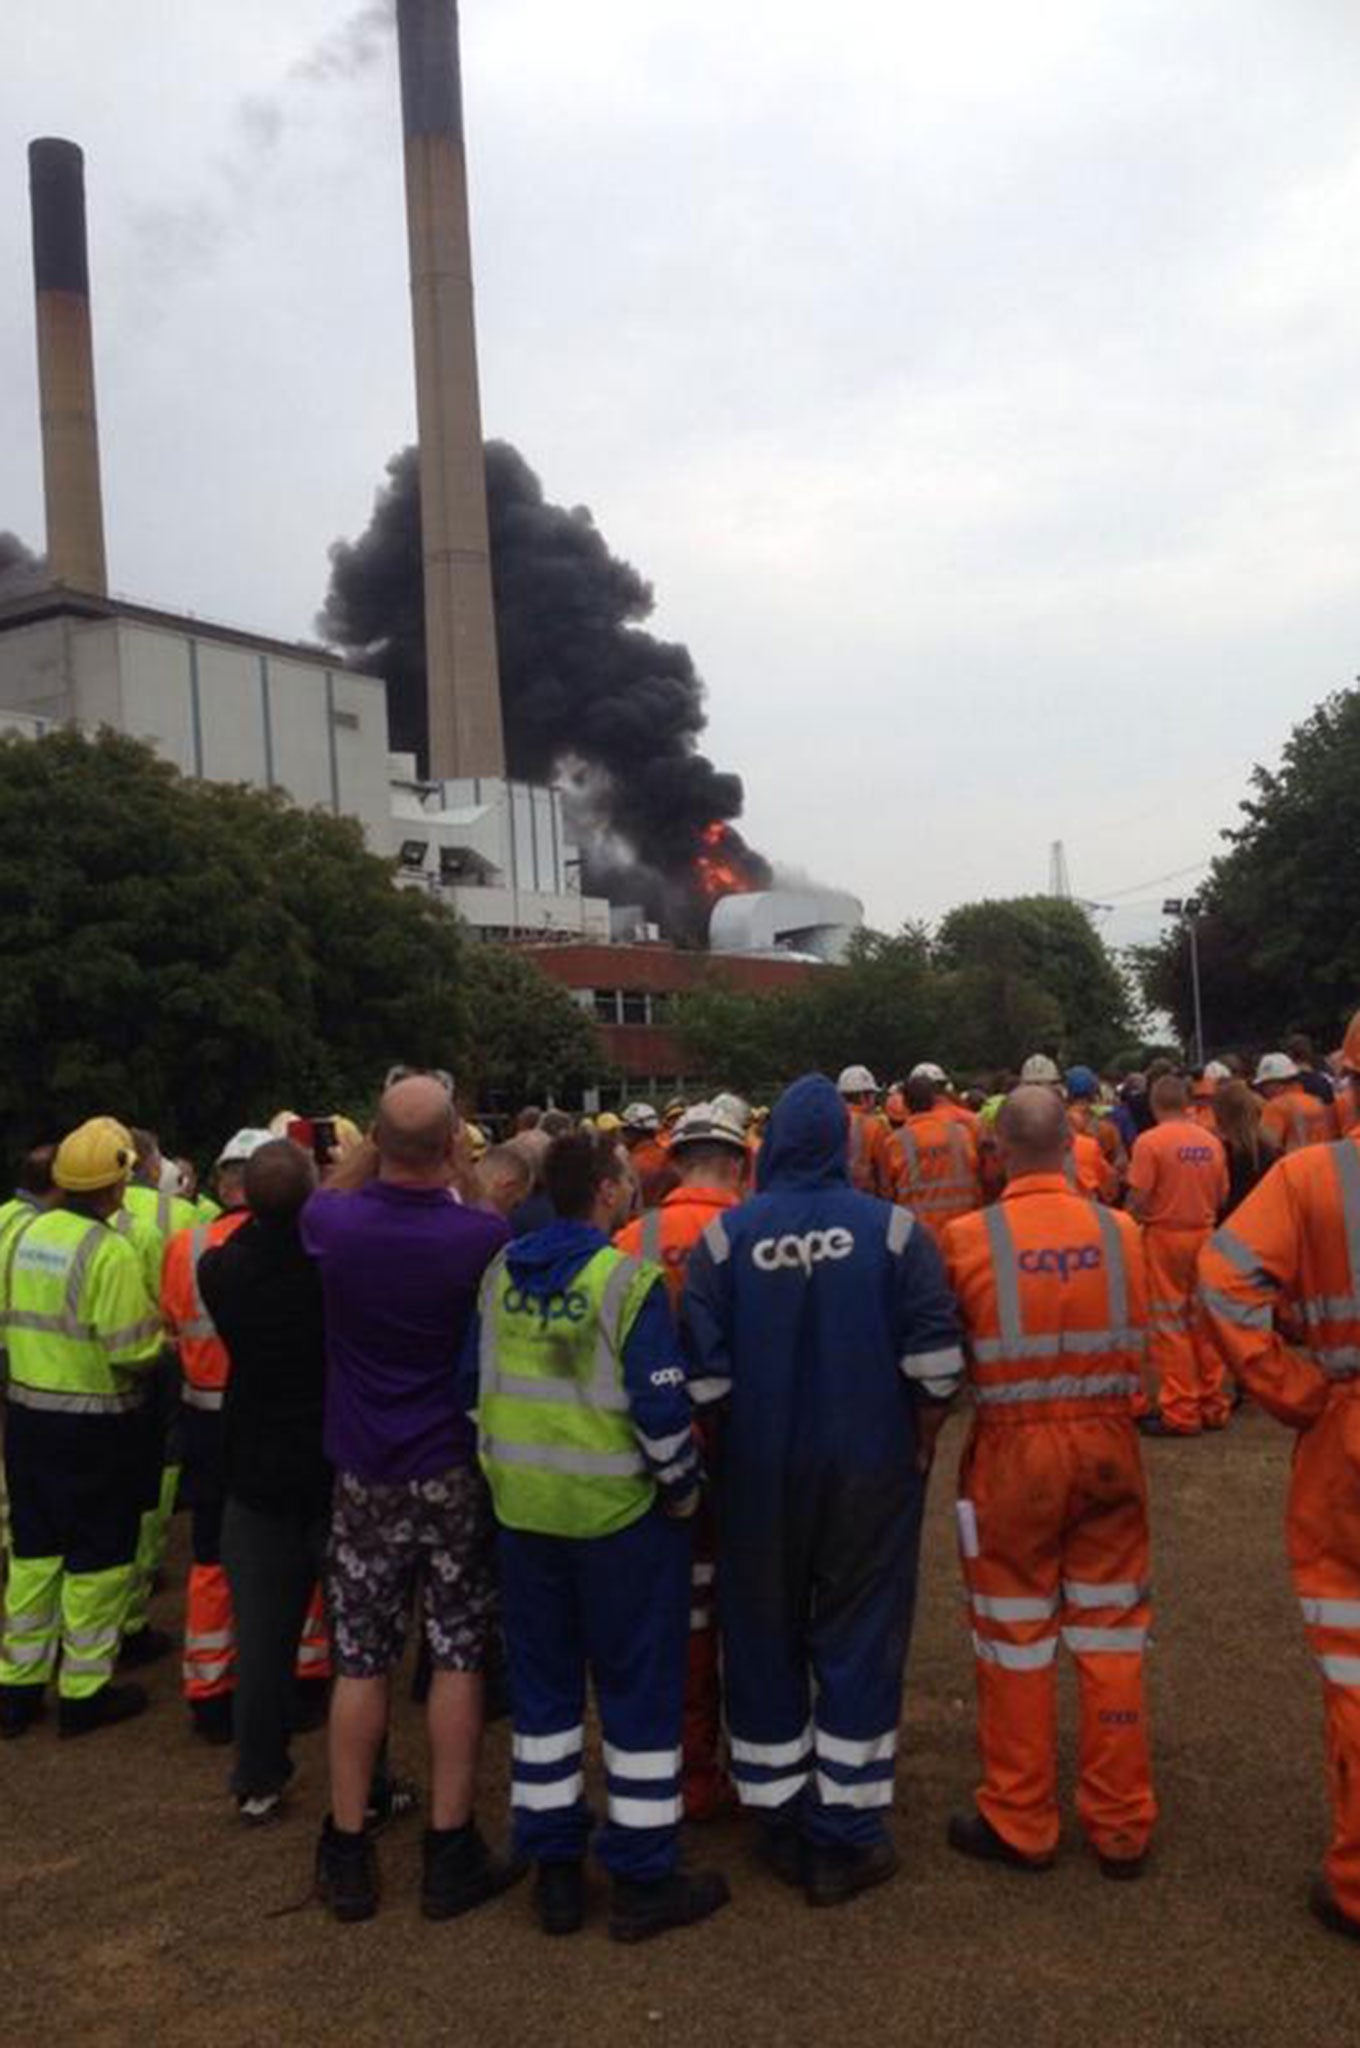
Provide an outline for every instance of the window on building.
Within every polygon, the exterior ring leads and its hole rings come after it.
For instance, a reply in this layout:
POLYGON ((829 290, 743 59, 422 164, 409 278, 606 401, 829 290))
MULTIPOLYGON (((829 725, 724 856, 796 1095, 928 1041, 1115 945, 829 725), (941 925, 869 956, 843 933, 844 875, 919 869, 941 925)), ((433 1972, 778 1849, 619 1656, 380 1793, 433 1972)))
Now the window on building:
POLYGON ((598 1022, 609 1024, 619 1023, 619 992, 615 990, 604 990, 596 989, 593 993, 594 1014, 598 1022))
POLYGON ((644 992, 624 990, 621 994, 621 1022, 626 1025, 647 1025, 651 1020, 649 996, 644 992))

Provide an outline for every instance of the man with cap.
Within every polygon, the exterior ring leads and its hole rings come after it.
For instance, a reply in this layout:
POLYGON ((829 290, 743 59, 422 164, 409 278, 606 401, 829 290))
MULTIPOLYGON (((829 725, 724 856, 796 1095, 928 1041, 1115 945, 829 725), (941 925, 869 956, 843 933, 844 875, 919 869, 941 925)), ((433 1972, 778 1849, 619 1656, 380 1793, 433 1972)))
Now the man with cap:
POLYGON ((1312 1144, 1329 1143, 1335 1135, 1336 1126, 1331 1106, 1304 1089, 1300 1068, 1286 1052, 1269 1052, 1261 1058, 1252 1083, 1265 1100, 1260 1129, 1269 1142, 1286 1155, 1312 1144))
MULTIPOLYGON (((182 1684, 195 1732, 212 1743, 226 1743, 232 1736, 232 1699, 235 1688, 235 1633, 229 1584, 220 1553, 225 1495, 223 1468, 223 1407, 231 1360, 200 1292, 199 1273, 204 1254, 227 1242, 248 1220, 245 1183, 247 1162, 272 1139, 267 1128, 242 1128, 227 1142, 215 1166, 214 1184, 221 1211, 211 1224, 198 1223, 175 1233, 167 1245, 161 1279, 161 1309, 168 1335, 178 1349, 181 1377, 184 1494, 192 1515, 192 1556, 187 1583, 182 1684)), ((314 1598, 298 1652, 298 1679, 319 1689, 322 1707, 330 1662, 319 1592, 314 1598)))
MULTIPOLYGON (((678 1311, 691 1252, 715 1217, 739 1204, 749 1172, 744 1118, 735 1112, 742 1106, 730 1096, 690 1107, 673 1130, 670 1150, 681 1182, 658 1206, 628 1224, 613 1240, 620 1252, 662 1267, 673 1307, 678 1311)), ((716 1528, 705 1503, 696 1518, 683 1739, 682 1797, 688 1821, 711 1819, 731 1803, 731 1788, 720 1761, 721 1704, 717 1634, 715 1626, 716 1528)))
POLYGON ((113 1683, 137 1547, 148 1382, 161 1348, 161 1324, 135 1250, 111 1228, 135 1156, 131 1135, 112 1118, 99 1116, 66 1136, 52 1166, 59 1199, 11 1233, 0 1272, 0 1305, 10 1366, 5 1456, 12 1519, 12 1553, 0 1650, 0 1734, 19 1737, 42 1713, 46 1685, 57 1674, 59 1734, 73 1738, 142 1712, 149 1702, 140 1685, 113 1683))
POLYGON ((898 1167, 889 1126, 878 1112, 878 1085, 872 1071, 862 1065, 850 1065, 841 1071, 836 1086, 848 1113, 848 1162, 850 1183, 857 1191, 891 1200, 896 1186, 898 1167))
POLYGON ((1105 1162, 1107 1174, 1099 1177, 1098 1191, 1105 1200, 1116 1200, 1127 1170, 1127 1154, 1116 1125, 1101 1109, 1101 1090, 1099 1078, 1091 1067, 1079 1064, 1066 1069, 1064 1084, 1068 1107, 1068 1119, 1075 1138, 1084 1136, 1094 1140, 1105 1162))
POLYGON ((653 1207, 678 1185, 678 1176, 667 1149, 661 1142, 661 1121, 651 1104, 636 1102, 623 1109, 621 1133, 639 1189, 641 1205, 644 1209, 653 1207))

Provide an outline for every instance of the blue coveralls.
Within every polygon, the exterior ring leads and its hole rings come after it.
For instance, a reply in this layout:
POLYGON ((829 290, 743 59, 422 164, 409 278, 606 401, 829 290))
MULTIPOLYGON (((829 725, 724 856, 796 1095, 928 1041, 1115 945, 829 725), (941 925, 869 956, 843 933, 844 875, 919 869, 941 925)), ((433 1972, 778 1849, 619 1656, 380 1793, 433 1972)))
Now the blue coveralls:
POLYGON ((925 1481, 916 1464, 915 1401, 948 1399, 964 1374, 957 1316, 938 1250, 908 1211, 852 1190, 847 1181, 847 1112, 829 1081, 814 1075, 788 1089, 775 1110, 761 1157, 758 1195, 714 1220, 691 1256, 682 1310, 696 1404, 725 1403, 717 1463, 721 1625, 732 1776, 742 1802, 775 1823, 796 1822, 810 1841, 828 1846, 865 1846, 882 1839, 893 1786, 904 1664, 912 1625, 925 1481))

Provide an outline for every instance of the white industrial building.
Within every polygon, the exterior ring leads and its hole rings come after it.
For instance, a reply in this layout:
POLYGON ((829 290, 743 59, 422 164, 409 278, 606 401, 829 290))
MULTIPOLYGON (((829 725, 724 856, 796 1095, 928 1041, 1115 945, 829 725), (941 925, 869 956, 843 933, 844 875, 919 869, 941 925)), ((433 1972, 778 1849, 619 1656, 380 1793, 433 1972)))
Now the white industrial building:
POLYGON ((716 902, 710 919, 709 944, 714 954, 799 958, 837 964, 845 958, 853 935, 863 925, 863 906, 853 895, 809 884, 726 896, 716 902))
POLYGON ((491 778, 439 784, 419 781, 412 757, 389 754, 385 685, 341 667, 323 650, 269 639, 107 598, 48 588, 0 602, 0 728, 34 735, 61 723, 93 732, 103 726, 145 740, 186 775, 283 791, 297 804, 355 817, 373 853, 396 861, 399 881, 435 892, 483 936, 609 939, 609 905, 581 893, 579 853, 567 836, 560 796, 553 790, 491 778))

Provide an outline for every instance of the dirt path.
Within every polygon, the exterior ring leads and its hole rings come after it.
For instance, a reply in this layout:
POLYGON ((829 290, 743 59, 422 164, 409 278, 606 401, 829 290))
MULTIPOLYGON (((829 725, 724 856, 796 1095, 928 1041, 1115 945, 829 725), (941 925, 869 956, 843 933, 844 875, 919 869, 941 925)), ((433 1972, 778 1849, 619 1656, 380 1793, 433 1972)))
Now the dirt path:
MULTIPOLYGON (((0 1752, 0 2039, 17 2043, 200 2043, 205 2048, 462 2041, 484 2048, 632 2044, 977 2044, 1261 2048, 1261 2044, 1344 2044, 1360 2036, 1360 1951, 1319 1931, 1302 1909, 1307 1880, 1325 1838, 1319 1696, 1283 1564, 1279 1521, 1289 1445, 1284 1432, 1253 1416, 1222 1438, 1148 1446, 1155 1505, 1156 1647, 1152 1663, 1154 1738, 1164 1819, 1153 1868, 1140 1886, 1106 1884, 1069 1828, 1059 1869, 1039 1879, 971 1867, 943 1847, 944 1820, 973 1784, 972 1677, 952 1544, 951 1486, 935 1487, 897 1801, 904 1876, 839 1913, 814 1914, 752 1865, 736 1823, 706 1831, 701 1848, 730 1872, 736 1901, 712 1926, 635 1951, 609 1945, 599 1915, 577 1940, 549 1945, 529 1925, 527 1889, 448 1927, 427 1926, 416 1907, 417 1828, 408 1823, 382 1839, 383 1910, 372 1925, 340 1929, 314 1909, 268 1917, 307 1893, 314 1833, 326 1800, 321 1737, 299 1743, 300 1780, 287 1823, 261 1834, 242 1830, 223 1791, 224 1757, 191 1740, 168 1667, 154 1674, 155 1710, 137 1724, 68 1746, 45 1727, 0 1752)), ((498 1728, 490 1743, 481 1810, 492 1823, 504 1812, 506 1736, 498 1728)), ((419 1769, 418 1730, 402 1706, 398 1758, 419 1769)), ((952 1471, 961 1424, 952 1424, 942 1471, 952 1471)))

